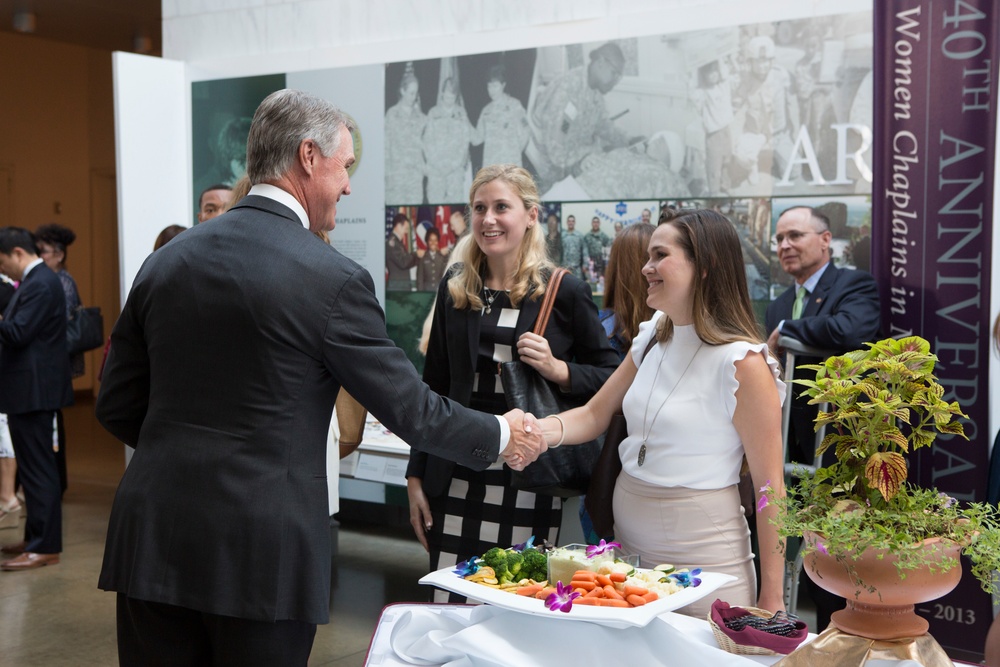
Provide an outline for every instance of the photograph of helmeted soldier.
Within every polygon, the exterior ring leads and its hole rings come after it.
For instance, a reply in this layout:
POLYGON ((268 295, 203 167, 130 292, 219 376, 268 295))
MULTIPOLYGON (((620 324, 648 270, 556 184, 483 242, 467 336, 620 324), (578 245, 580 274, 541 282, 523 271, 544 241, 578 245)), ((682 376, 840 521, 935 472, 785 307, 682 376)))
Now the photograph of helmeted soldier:
POLYGON ((482 110, 478 119, 472 141, 474 145, 483 144, 483 166, 498 164, 512 164, 523 166, 522 154, 528 140, 529 132, 525 109, 521 101, 506 93, 506 68, 502 65, 494 65, 490 69, 486 86, 490 101, 482 110))
POLYGON ((466 198, 472 180, 469 147, 474 132, 460 97, 456 69, 453 74, 443 80, 438 98, 438 102, 428 113, 422 137, 422 142, 427 180, 427 202, 433 204, 463 202, 466 198))
POLYGON ((426 169, 422 138, 428 119, 421 108, 420 95, 420 83, 416 75, 413 62, 408 62, 405 67, 397 90, 398 100, 385 113, 385 173, 387 205, 410 204, 424 203, 424 181, 426 169))

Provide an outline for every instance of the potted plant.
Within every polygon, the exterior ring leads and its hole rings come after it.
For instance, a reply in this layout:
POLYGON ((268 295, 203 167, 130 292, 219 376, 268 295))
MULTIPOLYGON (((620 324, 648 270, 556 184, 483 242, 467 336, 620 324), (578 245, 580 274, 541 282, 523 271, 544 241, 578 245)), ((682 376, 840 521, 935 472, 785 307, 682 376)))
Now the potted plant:
POLYGON ((937 490, 920 488, 907 482, 907 453, 932 445, 939 432, 967 438, 958 417, 965 417, 957 403, 943 400, 944 390, 933 374, 936 359, 927 341, 917 336, 868 344, 869 349, 832 357, 820 364, 802 366, 816 371, 816 380, 798 380, 813 403, 830 405, 816 416, 817 428, 828 427, 819 452, 835 451, 835 462, 791 483, 784 498, 776 499, 779 510, 774 520, 782 537, 801 536, 805 571, 820 586, 848 599, 848 608, 833 614, 833 624, 846 633, 876 639, 920 636, 927 631, 928 623, 913 612, 913 604, 941 597, 956 586, 961 576, 960 552, 971 558, 972 570, 986 591, 993 591, 992 572, 1000 568, 1000 527, 996 509, 982 504, 961 504, 937 490))

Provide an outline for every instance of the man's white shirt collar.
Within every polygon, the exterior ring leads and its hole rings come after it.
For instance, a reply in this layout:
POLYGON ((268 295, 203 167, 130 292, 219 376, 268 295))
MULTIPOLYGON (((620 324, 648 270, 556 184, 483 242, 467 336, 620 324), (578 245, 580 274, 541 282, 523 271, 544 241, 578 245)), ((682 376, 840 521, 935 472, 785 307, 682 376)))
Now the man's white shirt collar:
POLYGON ((37 259, 29 263, 25 269, 21 277, 21 281, 22 283, 33 269, 44 261, 42 258, 37 258, 37 259))
POLYGON ((811 294, 815 291, 816 287, 822 276, 830 265, 829 261, 811 276, 803 283, 799 287, 805 287, 808 293, 811 294))
POLYGON ((294 211, 306 229, 310 228, 308 215, 302 205, 296 198, 286 191, 276 186, 270 184, 263 183, 252 186, 247 195, 256 195, 271 199, 280 203, 288 207, 294 211))

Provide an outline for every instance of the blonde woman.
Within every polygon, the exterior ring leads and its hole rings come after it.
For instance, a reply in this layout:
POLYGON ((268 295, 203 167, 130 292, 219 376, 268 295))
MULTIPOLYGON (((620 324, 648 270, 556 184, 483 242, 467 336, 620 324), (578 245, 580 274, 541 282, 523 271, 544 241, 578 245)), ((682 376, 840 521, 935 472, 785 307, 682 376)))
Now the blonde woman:
MULTIPOLYGON (((518 358, 582 403, 598 391, 617 366, 618 358, 608 344, 587 284, 568 275, 563 278, 544 337, 531 333, 553 265, 547 257, 542 229, 539 224, 539 195, 530 173, 514 165, 494 165, 481 169, 470 190, 471 235, 474 241, 458 252, 458 262, 442 281, 438 291, 423 378, 432 389, 470 407, 500 415, 508 410, 497 373, 497 362, 518 358)), ((562 514, 562 499, 511 488, 511 470, 501 465, 479 473, 431 455, 412 452, 407 472, 411 523, 419 540, 429 552, 432 571, 461 561, 497 545, 508 546, 522 542, 531 536, 557 543, 562 514)))

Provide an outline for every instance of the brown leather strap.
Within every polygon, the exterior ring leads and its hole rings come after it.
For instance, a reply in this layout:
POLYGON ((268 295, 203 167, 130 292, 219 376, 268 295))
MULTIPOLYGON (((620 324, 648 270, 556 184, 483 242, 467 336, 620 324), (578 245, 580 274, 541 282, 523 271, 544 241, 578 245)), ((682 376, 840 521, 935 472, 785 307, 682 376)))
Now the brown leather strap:
POLYGON ((546 288, 545 296, 533 329, 533 333, 543 337, 550 316, 552 311, 559 286, 564 275, 568 273, 568 270, 564 268, 557 268, 551 275, 546 288))

